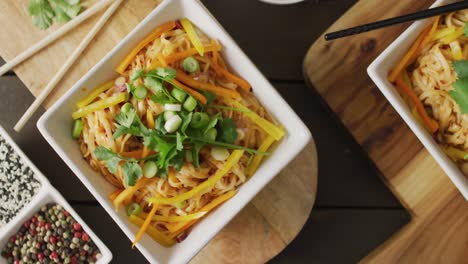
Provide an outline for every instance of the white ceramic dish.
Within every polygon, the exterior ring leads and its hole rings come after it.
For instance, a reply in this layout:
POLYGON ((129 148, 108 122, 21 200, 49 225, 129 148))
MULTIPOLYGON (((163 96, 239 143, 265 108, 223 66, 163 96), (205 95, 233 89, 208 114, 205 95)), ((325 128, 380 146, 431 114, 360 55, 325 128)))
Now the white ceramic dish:
MULTIPOLYGON (((19 212, 11 221, 0 229, 0 251, 8 241, 8 239, 18 231, 23 223, 39 211, 42 206, 51 203, 55 203, 61 205, 65 210, 69 212, 74 219, 81 224, 82 228, 88 233, 91 239, 96 245, 100 251, 102 256, 96 264, 105 264, 110 262, 112 258, 112 253, 79 216, 75 211, 54 187, 49 182, 46 177, 42 174, 16 144, 4 129, 0 125, 0 134, 5 140, 15 151, 20 156, 24 163, 32 169, 34 173, 34 177, 38 179, 41 184, 39 191, 35 194, 30 202, 23 208, 19 212)), ((6 263, 6 260, 2 257, 0 257, 0 263, 6 263)))
POLYGON ((203 30, 210 37, 218 39, 223 46, 223 54, 228 62, 240 76, 244 77, 252 84, 254 92, 261 102, 269 111, 287 130, 287 136, 280 142, 275 151, 261 166, 255 175, 241 187, 237 195, 209 215, 193 228, 186 240, 170 248, 163 247, 146 235, 140 241, 136 246, 151 263, 186 263, 196 254, 268 183, 304 148, 311 138, 310 132, 294 112, 242 51, 205 7, 198 0, 166 0, 155 9, 122 41, 65 94, 62 98, 43 115, 38 123, 39 129, 46 139, 101 204, 129 238, 133 241, 138 228, 129 222, 123 208, 116 212, 107 197, 115 188, 110 184, 99 174, 92 169, 82 157, 77 142, 70 137, 70 131, 72 123, 71 116, 75 103, 89 92, 81 87, 94 87, 108 80, 117 76, 113 69, 137 43, 158 26, 165 22, 186 17, 203 30))
MULTIPOLYGON (((468 200, 468 180, 456 165, 443 151, 430 134, 426 131, 424 127, 419 124, 412 114, 408 106, 393 85, 387 79, 388 74, 406 52, 417 37, 422 31, 432 20, 426 19, 414 23, 389 46, 368 68, 368 74, 388 100, 405 121, 425 147, 446 173, 454 184, 459 190, 464 197, 468 200)), ((432 6, 436 6, 454 2, 451 0, 438 0, 432 6)))

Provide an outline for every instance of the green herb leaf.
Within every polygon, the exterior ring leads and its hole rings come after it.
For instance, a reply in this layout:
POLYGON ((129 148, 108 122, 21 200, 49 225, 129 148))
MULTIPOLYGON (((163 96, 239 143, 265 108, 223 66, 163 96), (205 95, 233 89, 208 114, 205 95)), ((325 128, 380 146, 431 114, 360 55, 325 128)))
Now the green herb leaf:
POLYGON ((176 74, 176 70, 172 68, 168 67, 162 68, 164 67, 159 67, 155 69, 155 73, 162 78, 166 79, 167 80, 171 80, 175 78, 176 74))
POLYGON ((196 168, 200 167, 199 154, 200 151, 205 144, 206 143, 200 142, 196 142, 194 145, 193 152, 192 150, 193 160, 193 164, 196 168))
POLYGON ((459 60, 457 61, 453 61, 452 66, 457 75, 458 79, 468 78, 468 60, 459 60))
POLYGON ((164 105, 165 104, 169 104, 175 102, 170 98, 166 96, 166 95, 162 93, 157 93, 159 94, 155 94, 151 95, 150 99, 154 102, 157 103, 164 105))
POLYGON ((237 138, 238 134, 236 128, 235 121, 231 118, 223 118, 225 119, 221 120, 218 126, 218 136, 221 141, 228 143, 233 143, 237 138))
POLYGON ((114 157, 109 159, 106 161, 106 167, 108 168, 109 172, 113 174, 117 173, 119 162, 120 164, 121 159, 117 158, 118 157, 114 157))
POLYGON ((141 178, 143 174, 142 170, 140 166, 137 162, 126 162, 122 167, 122 169, 124 176, 125 183, 126 187, 130 186, 134 186, 137 180, 141 178))
POLYGON ((207 100, 207 104, 211 104, 216 98, 216 95, 213 93, 206 91, 202 91, 202 93, 205 97, 207 100))
POLYGON ((206 133, 210 128, 214 128, 218 122, 218 120, 222 120, 222 115, 220 112, 210 118, 210 120, 206 127, 205 126, 203 134, 204 133, 206 133))
POLYGON ((184 164, 184 153, 183 151, 179 151, 170 161, 170 165, 173 166, 176 171, 180 171, 182 168, 184 164))
POLYGON ((98 146, 94 151, 94 153, 97 159, 102 160, 108 160, 117 156, 113 151, 102 146, 98 146))
POLYGON ((181 115, 182 121, 182 125, 181 123, 180 131, 185 135, 186 135, 186 131, 191 121, 193 116, 193 112, 188 113, 188 114, 185 112, 181 112, 180 117, 181 115))
POLYGON ((47 0, 31 0, 28 6, 28 13, 32 16, 33 24, 37 26, 37 27, 41 29, 45 29, 51 26, 53 17, 55 16, 55 14, 52 8, 47 0))
POLYGON ((141 70, 134 71, 131 76, 130 79, 133 82, 139 79, 139 78, 143 77, 144 73, 144 69, 139 69, 141 70))
POLYGON ((120 125, 125 127, 129 127, 134 123, 135 119, 137 116, 136 109, 132 108, 127 112, 121 112, 114 118, 120 125))
POLYGON ((57 22, 63 23, 67 22, 78 15, 81 10, 81 6, 78 4, 70 4, 69 1, 61 0, 48 0, 51 6, 54 11, 56 16, 55 15, 54 20, 57 22))
POLYGON ((144 77, 144 84, 145 86, 150 88, 155 94, 162 93, 163 93, 164 88, 162 83, 159 79, 155 78, 149 73, 144 77))
POLYGON ((452 97, 459 106, 461 111, 463 115, 464 114, 468 113, 468 78, 464 78, 466 79, 460 79, 453 83, 454 90, 449 91, 450 96, 452 97))
POLYGON ((183 144, 185 140, 188 137, 184 135, 181 135, 178 131, 176 134, 176 149, 179 151, 183 149, 183 144))

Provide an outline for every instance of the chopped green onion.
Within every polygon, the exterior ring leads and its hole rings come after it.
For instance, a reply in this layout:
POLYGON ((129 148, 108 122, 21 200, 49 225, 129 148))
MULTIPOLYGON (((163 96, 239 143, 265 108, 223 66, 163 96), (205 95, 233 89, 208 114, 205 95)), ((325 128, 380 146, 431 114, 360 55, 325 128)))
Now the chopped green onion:
POLYGON ((196 99, 191 96, 189 96, 185 101, 183 105, 184 109, 190 112, 194 110, 196 108, 197 104, 197 103, 196 99))
POLYGON ((211 150, 211 155, 215 160, 220 161, 224 161, 228 158, 230 154, 228 150, 226 148, 218 147, 212 147, 211 150))
POLYGON ((193 155, 192 150, 185 150, 185 160, 190 163, 194 162, 193 161, 193 155))
POLYGON ((163 113, 164 117, 163 115, 165 121, 167 121, 172 117, 176 115, 178 115, 173 111, 167 111, 163 113))
POLYGON ((182 103, 186 98, 187 97, 187 93, 184 91, 177 88, 173 88, 175 89, 172 89, 171 94, 176 100, 182 103))
POLYGON ((194 128, 200 128, 205 127, 208 123, 210 119, 208 115, 209 114, 207 114, 203 112, 195 112, 192 117, 192 119, 190 125, 194 128))
POLYGON ((211 141, 215 141, 217 136, 217 130, 215 128, 211 128, 203 135, 205 136, 203 136, 205 140, 211 141))
POLYGON ((169 133, 175 132, 180 126, 182 122, 182 119, 177 115, 176 115, 167 120, 166 123, 164 125, 165 130, 169 133))
POLYGON ((133 105, 132 104, 127 102, 128 103, 126 103, 122 106, 121 111, 124 113, 128 113, 133 107, 133 105))
POLYGON ((143 170, 143 174, 146 178, 150 178, 154 177, 157 174, 158 170, 156 163, 153 161, 147 161, 144 163, 143 170))
POLYGON ((147 94, 147 90, 145 86, 141 85, 141 86, 136 87, 134 91, 133 92, 134 97, 139 100, 141 100, 145 98, 146 98, 147 94))
POLYGON ((74 121, 74 123, 72 131, 72 137, 76 139, 80 137, 81 133, 82 133, 83 123, 82 119, 78 119, 74 121))
POLYGON ((181 111, 181 105, 179 104, 165 104, 164 106, 164 110, 167 111, 181 111))
POLYGON ((198 71, 199 69, 199 65, 198 61, 194 58, 190 56, 190 57, 185 58, 182 63, 182 66, 185 71, 189 73, 193 73, 198 71))
POLYGON ((132 203, 127 207, 126 211, 128 216, 133 215, 134 215, 138 216, 142 211, 142 207, 137 203, 132 203))

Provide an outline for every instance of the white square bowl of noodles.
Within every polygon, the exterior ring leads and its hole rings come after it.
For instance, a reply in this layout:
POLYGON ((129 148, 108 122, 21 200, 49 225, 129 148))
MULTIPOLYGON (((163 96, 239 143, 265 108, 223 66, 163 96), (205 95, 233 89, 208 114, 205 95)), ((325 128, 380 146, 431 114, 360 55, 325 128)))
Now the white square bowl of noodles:
POLYGON ((235 73, 247 80, 252 86, 253 92, 264 107, 271 115, 285 130, 285 135, 275 146, 274 150, 263 162, 254 175, 241 185, 236 194, 229 200, 211 212, 195 225, 188 236, 183 242, 167 248, 162 246, 145 234, 136 246, 151 263, 186 263, 192 258, 266 185, 305 147, 311 138, 310 132, 301 120, 261 73, 242 51, 235 42, 202 4, 196 0, 165 0, 155 9, 127 36, 95 66, 85 75, 56 103, 44 114, 38 122, 38 128, 48 142, 90 191, 119 226, 130 240, 134 240, 139 228, 130 223, 123 207, 116 213, 108 196, 117 189, 90 166, 81 154, 79 144, 69 135, 72 124, 71 116, 77 102, 90 92, 82 87, 96 87, 105 82, 118 76, 114 69, 133 48, 152 31, 160 25, 168 21, 173 21, 183 18, 187 18, 209 37, 217 39, 223 47, 222 55, 235 73))
MULTIPOLYGON (((433 93, 422 89, 418 90, 411 89, 424 106, 423 112, 418 111, 415 103, 411 106, 407 103, 413 101, 410 99, 405 100, 400 93, 396 83, 400 82, 404 87, 424 87, 429 90, 428 85, 420 85, 421 76, 428 73, 430 69, 427 71, 421 68, 427 65, 419 60, 421 56, 434 56, 429 53, 431 49, 426 47, 434 47, 434 40, 426 41, 422 51, 418 56, 414 55, 415 59, 405 64, 404 71, 408 72, 406 76, 394 74, 393 80, 391 74, 399 63, 404 59, 405 55, 418 40, 419 36, 430 30, 435 23, 435 18, 431 18, 415 22, 405 31, 375 59, 367 69, 369 76, 406 123, 445 172, 464 197, 468 200, 468 170, 464 173, 461 168, 468 166, 464 161, 458 161, 446 154, 445 150, 449 144, 444 139, 449 138, 453 130, 440 122, 444 119, 441 114, 444 110, 436 103, 439 98, 433 99, 424 97, 433 93), (424 115, 429 118, 427 122, 419 117, 424 115), (396 82, 392 81, 399 76, 404 76, 396 82)), ((438 0, 431 6, 433 7, 450 3, 455 2, 450 0, 438 0)), ((445 90, 442 95, 447 97, 448 91, 452 88, 444 86, 445 90)), ((431 89, 438 90, 444 90, 435 84, 431 89)), ((437 26, 436 31, 444 26, 445 22, 438 22, 444 24, 437 26)), ((435 75, 426 77, 437 79, 435 75)), ((450 109, 447 111, 460 111, 450 109)), ((453 27, 458 26, 454 22, 453 27)), ((436 32, 431 36, 436 36, 436 32)), ((419 38, 423 42, 423 38, 419 38)), ((468 126, 464 128, 468 130, 468 126)))

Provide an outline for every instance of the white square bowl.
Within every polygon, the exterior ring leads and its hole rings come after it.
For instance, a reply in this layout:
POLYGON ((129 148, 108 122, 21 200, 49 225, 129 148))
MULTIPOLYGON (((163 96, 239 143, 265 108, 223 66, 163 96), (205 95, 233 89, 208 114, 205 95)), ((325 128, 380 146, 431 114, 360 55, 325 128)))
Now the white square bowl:
MULTIPOLYGON (((22 208, 12 220, 0 228, 0 252, 5 245, 10 237, 17 233, 25 221, 31 218, 34 214, 38 212, 42 206, 51 203, 59 204, 79 223, 95 244, 99 250, 102 256, 97 262, 97 264, 106 264, 110 262, 112 258, 112 254, 103 242, 99 238, 79 216, 75 211, 55 188, 51 185, 47 179, 37 168, 22 151, 4 129, 1 125, 0 128, 0 134, 19 156, 24 164, 34 172, 34 178, 38 179, 41 185, 39 190, 32 198, 30 202, 22 208)), ((6 260, 2 257, 0 257, 0 263, 6 263, 6 260)))
POLYGON ((45 138, 101 204, 128 237, 133 240, 139 228, 129 223, 122 207, 117 214, 107 196, 116 189, 110 184, 98 173, 94 171, 82 157, 77 142, 70 137, 70 131, 72 124, 71 115, 75 103, 89 92, 81 87, 91 88, 117 76, 113 69, 136 44, 159 25, 170 20, 174 20, 186 17, 208 35, 219 40, 223 46, 223 54, 228 62, 238 74, 248 80, 252 85, 254 93, 265 107, 287 130, 287 134, 279 144, 273 154, 266 159, 252 178, 240 187, 238 194, 214 211, 194 227, 185 241, 170 248, 163 247, 145 235, 136 246, 148 260, 154 263, 186 263, 194 256, 267 184, 304 148, 311 138, 311 133, 290 107, 242 51, 223 28, 202 4, 197 0, 165 0, 153 11, 126 37, 79 81, 55 104, 44 114, 38 122, 38 128, 45 138))
MULTIPOLYGON (((400 115, 428 151, 438 163, 461 193, 468 201, 468 179, 450 158, 446 155, 430 133, 426 131, 424 127, 418 122, 412 114, 410 109, 397 90, 394 85, 387 80, 388 74, 392 69, 404 55, 419 35, 433 20, 429 19, 425 19, 414 23, 404 32, 389 46, 385 50, 379 57, 374 60, 367 70, 370 77, 391 104, 400 115)), ((438 0, 431 6, 433 7, 454 2, 453 0, 438 0)))

